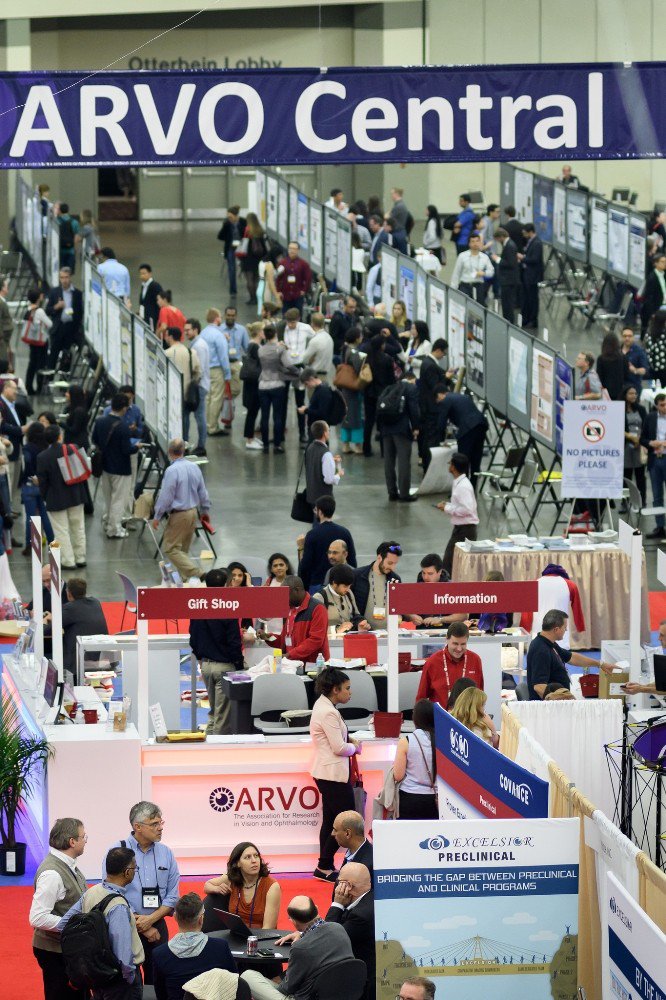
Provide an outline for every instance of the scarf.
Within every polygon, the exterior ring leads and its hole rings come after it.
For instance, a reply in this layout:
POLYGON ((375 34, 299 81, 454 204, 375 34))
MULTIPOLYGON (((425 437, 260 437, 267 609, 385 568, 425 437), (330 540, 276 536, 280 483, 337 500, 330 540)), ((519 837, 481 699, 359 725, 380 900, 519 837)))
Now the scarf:
POLYGON ((208 941, 207 935, 200 931, 194 932, 182 932, 177 934, 168 942, 168 946, 174 955, 180 958, 190 958, 199 956, 205 947, 208 941))

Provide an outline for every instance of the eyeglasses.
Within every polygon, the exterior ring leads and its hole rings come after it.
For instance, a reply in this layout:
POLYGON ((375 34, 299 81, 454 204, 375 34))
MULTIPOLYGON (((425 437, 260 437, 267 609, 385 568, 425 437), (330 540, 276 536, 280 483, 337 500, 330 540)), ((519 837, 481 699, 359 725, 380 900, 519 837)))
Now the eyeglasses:
POLYGON ((160 818, 150 822, 140 821, 138 825, 143 825, 149 827, 157 829, 161 826, 164 826, 165 822, 164 818, 160 818))

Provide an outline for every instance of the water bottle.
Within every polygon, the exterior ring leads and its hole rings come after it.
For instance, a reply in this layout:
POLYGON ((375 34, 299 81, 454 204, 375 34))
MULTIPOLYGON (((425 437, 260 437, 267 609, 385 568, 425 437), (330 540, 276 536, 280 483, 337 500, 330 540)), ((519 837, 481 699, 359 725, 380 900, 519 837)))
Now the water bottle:
POLYGON ((322 673, 321 672, 325 667, 325 660, 322 651, 318 653, 315 663, 316 669, 317 674, 322 673))
POLYGON ((281 673, 282 667, 282 650, 277 648, 273 650, 273 673, 281 673))
POLYGON ((83 715, 82 707, 80 703, 77 708, 74 720, 74 723, 77 724, 83 725, 85 721, 83 715))

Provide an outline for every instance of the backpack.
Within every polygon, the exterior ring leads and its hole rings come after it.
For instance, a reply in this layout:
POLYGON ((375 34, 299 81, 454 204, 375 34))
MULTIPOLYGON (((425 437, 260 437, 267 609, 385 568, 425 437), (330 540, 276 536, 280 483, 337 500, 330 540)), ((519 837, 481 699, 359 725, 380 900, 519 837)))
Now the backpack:
POLYGON ((71 218, 61 217, 59 225, 59 241, 61 249, 71 249, 74 245, 74 230, 71 218))
POLYGON ((103 912, 114 898, 120 898, 127 905, 121 893, 109 893, 87 913, 77 913, 73 915, 63 929, 60 940, 66 973, 71 983, 78 989, 101 987, 106 986, 118 980, 121 972, 120 965, 111 948, 107 922, 103 912))
POLYGON ((405 409, 404 387, 402 382, 395 382, 395 383, 383 389, 378 398, 377 405, 377 423, 388 424, 388 425, 395 424, 403 414, 405 409))
POLYGON ((345 418, 347 414, 347 406, 341 393, 337 388, 331 387, 332 396, 327 421, 330 426, 334 426, 340 424, 345 418))

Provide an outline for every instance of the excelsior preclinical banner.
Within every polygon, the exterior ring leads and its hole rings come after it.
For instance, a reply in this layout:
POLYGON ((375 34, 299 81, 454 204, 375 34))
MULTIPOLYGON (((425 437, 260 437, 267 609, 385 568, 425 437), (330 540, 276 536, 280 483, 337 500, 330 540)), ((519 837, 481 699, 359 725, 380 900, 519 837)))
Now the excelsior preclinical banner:
POLYGON ((608 970, 603 983, 603 1000, 637 1000, 642 997, 648 1000, 666 1000, 666 937, 659 928, 636 903, 613 874, 607 871, 605 893, 605 920, 608 930, 608 970))
POLYGON ((0 73, 0 167, 80 166, 130 163, 139 165, 280 164, 327 162, 411 162, 645 158, 666 156, 666 118, 660 112, 666 86, 666 63, 610 64, 612 63, 393 68, 265 69, 241 72, 184 70, 80 72, 0 73))
POLYGON ((579 819, 516 821, 501 820, 374 822, 374 877, 377 977, 377 1000, 394 1000, 406 978, 423 975, 436 983, 436 996, 451 1000, 490 996, 495 1000, 576 1000, 577 989, 579 819))

